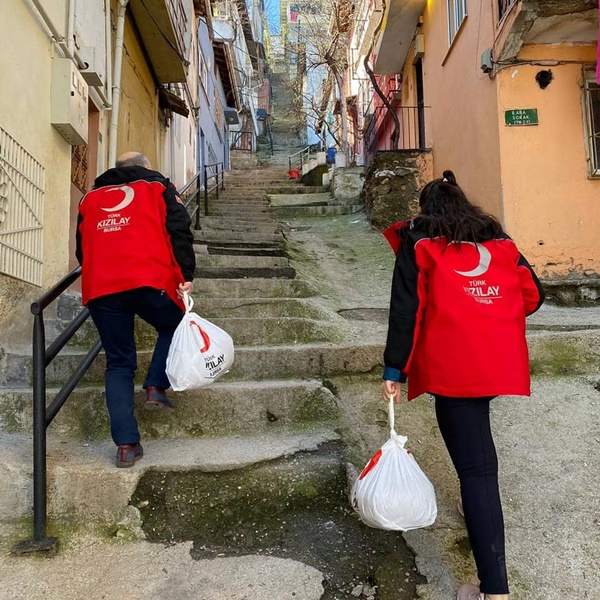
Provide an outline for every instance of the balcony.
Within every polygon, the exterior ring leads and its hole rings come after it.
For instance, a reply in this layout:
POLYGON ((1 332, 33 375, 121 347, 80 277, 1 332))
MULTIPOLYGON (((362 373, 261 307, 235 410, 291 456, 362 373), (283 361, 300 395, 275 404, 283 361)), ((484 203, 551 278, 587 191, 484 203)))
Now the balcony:
POLYGON ((499 26, 494 51, 497 60, 508 61, 515 59, 524 44, 590 44, 598 41, 598 0, 498 0, 498 8, 499 26))
POLYGON ((378 74, 395 74, 402 70, 412 42, 419 19, 427 3, 427 0, 389 0, 387 8, 384 28, 382 32, 375 52, 377 56, 374 65, 374 72, 378 74))
POLYGON ((132 14, 150 62, 160 84, 165 83, 186 82, 189 49, 191 38, 191 3, 180 0, 131 0, 130 5, 132 14))

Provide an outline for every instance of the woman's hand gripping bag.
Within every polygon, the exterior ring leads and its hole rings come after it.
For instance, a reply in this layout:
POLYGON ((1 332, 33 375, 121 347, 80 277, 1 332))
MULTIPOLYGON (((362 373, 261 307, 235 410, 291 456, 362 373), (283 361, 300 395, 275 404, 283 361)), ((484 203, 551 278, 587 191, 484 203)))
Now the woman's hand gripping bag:
POLYGON ((379 529, 405 531, 429 526, 434 523, 437 515, 437 508, 434 487, 417 464, 413 455, 404 448, 407 438, 396 433, 394 427, 394 400, 390 399, 389 409, 390 429, 390 439, 371 459, 354 484, 351 494, 352 504, 363 522, 371 527, 379 529))
POLYGON ((185 315, 175 331, 168 354, 166 366, 166 372, 172 387, 175 391, 180 391, 204 387, 210 385, 229 370, 234 360, 234 346, 232 338, 224 331, 191 311, 195 302, 184 292, 185 315))

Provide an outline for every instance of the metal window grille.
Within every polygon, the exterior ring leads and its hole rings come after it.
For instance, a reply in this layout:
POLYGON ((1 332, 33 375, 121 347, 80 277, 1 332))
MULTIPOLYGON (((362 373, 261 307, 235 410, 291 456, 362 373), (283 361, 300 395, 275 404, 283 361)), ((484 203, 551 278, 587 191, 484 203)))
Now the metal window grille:
POLYGON ((42 286, 43 247, 43 214, 45 169, 20 144, 0 127, 0 272, 35 285, 42 286))
POLYGON ((585 102, 587 110, 587 127, 588 153, 590 168, 590 175, 593 177, 600 177, 600 86, 594 81, 587 80, 585 88, 585 102))

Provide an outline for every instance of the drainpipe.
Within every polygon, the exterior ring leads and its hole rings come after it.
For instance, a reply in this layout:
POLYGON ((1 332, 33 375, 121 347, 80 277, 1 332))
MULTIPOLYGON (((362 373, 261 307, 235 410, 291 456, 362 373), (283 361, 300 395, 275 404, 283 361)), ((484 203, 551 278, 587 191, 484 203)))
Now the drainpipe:
POLYGON ((67 33, 67 48, 71 56, 73 56, 75 50, 74 35, 75 11, 75 0, 68 0, 68 10, 67 33))
POLYGON ((126 11, 129 0, 119 0, 117 19, 116 37, 115 46, 113 79, 112 94, 112 107, 109 140, 109 153, 108 162, 109 168, 114 166, 116 161, 116 157, 118 126, 119 111, 121 88, 121 79, 123 52, 125 19, 126 11))
MULTIPOLYGON (((105 54, 106 62, 105 66, 106 70, 106 79, 104 88, 107 92, 112 90, 112 43, 111 16, 111 11, 110 0, 105 0, 105 54)), ((111 103, 107 101, 108 107, 110 107, 111 103)))

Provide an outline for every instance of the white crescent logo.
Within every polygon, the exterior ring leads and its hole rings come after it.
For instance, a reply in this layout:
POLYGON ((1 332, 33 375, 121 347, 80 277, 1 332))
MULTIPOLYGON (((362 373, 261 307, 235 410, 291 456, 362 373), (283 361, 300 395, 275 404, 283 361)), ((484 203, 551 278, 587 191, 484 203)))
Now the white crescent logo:
POLYGON ((134 197, 134 190, 129 186, 120 186, 107 189, 106 192, 117 190, 124 192, 125 196, 123 200, 115 206, 110 208, 103 208, 101 209, 107 212, 115 212, 121 210, 129 205, 133 201, 134 197))
POLYGON ((477 248, 479 255, 480 259, 477 267, 470 271, 461 271, 455 270, 455 272, 463 276, 472 278, 480 276, 487 272, 491 261, 491 255, 488 249, 479 243, 465 242, 473 245, 477 248))

